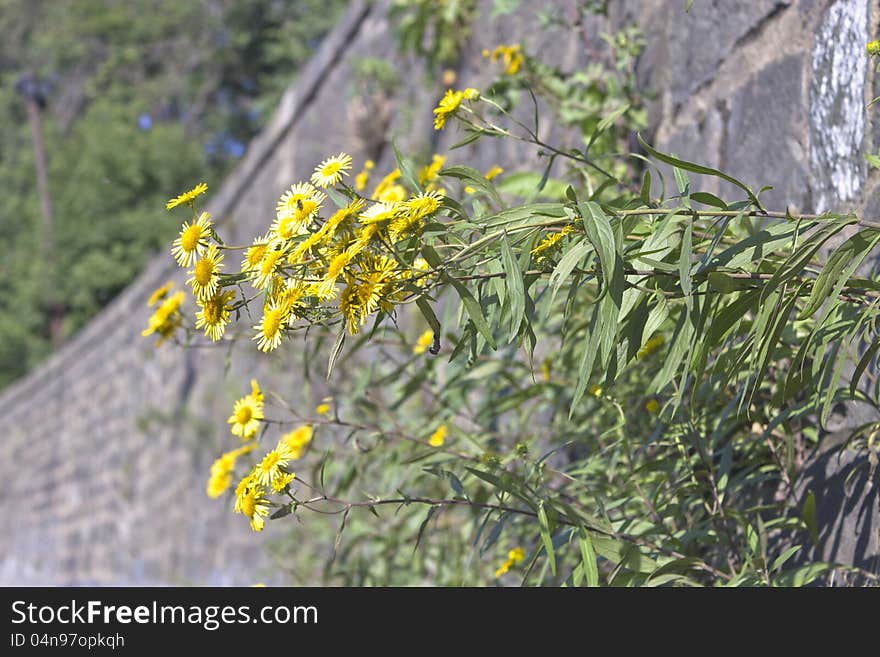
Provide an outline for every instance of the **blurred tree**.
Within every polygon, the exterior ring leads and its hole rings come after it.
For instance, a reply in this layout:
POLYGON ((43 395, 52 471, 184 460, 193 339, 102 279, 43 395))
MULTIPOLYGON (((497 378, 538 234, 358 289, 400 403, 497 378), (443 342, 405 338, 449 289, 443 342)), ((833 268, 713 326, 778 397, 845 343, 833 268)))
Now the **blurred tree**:
POLYGON ((67 3, 48 0, 0 0, 0 177, 4 193, 0 199, 0 237, 5 245, 0 271, 0 387, 24 373, 51 351, 50 320, 53 313, 62 313, 61 336, 69 336, 117 294, 141 269, 152 252, 161 247, 177 225, 156 221, 155 208, 161 207, 169 192, 206 179, 217 182, 244 150, 295 75, 347 4, 347 0, 85 0, 67 3), (32 75, 45 99, 41 129, 48 161, 48 184, 54 216, 53 235, 41 235, 45 221, 37 181, 27 101, 16 85, 26 75, 32 75))

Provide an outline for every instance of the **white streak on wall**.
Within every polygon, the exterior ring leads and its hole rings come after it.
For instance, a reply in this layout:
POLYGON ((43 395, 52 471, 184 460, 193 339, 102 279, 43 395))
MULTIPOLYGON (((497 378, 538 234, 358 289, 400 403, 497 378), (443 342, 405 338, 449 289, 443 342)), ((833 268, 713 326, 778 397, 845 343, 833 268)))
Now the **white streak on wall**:
POLYGON ((867 0, 837 0, 827 11, 817 32, 812 52, 810 115, 810 150, 811 168, 816 181, 814 203, 816 211, 824 212, 839 202, 855 199, 861 190, 864 165, 862 150, 865 130, 865 83, 867 60, 864 47, 868 39, 868 15, 867 0))

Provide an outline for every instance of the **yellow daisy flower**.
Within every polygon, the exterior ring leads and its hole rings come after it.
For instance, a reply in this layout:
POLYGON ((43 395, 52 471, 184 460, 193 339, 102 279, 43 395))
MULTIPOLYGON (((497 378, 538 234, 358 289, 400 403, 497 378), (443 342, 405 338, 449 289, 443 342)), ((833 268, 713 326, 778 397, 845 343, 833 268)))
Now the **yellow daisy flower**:
POLYGON ((344 152, 340 154, 326 159, 317 166, 311 177, 311 182, 318 187, 325 188, 336 184, 341 180, 343 175, 347 176, 352 164, 352 157, 344 152))
POLYGON ((204 300, 213 296, 218 291, 220 271, 223 267, 224 255, 220 253, 216 244, 211 244, 206 252, 195 264, 194 268, 186 273, 192 275, 186 282, 191 285, 194 294, 198 300, 204 300))
POLYGON ((272 482, 272 488, 274 492, 279 493, 283 492, 295 479, 295 473, 280 473, 272 482))
POLYGON ((207 247, 206 241, 211 233, 211 226, 210 215, 206 212, 202 212, 197 220, 190 223, 184 223, 179 236, 172 244, 172 254, 181 268, 191 266, 207 247))
POLYGON ((240 437, 244 440, 248 440, 252 438, 259 429, 261 421, 264 419, 264 411, 262 395, 256 396, 252 393, 237 400, 234 405, 232 415, 228 418, 227 422, 232 425, 231 430, 232 434, 240 437))
POLYGON ((314 199, 319 192, 314 186, 307 182, 301 182, 294 185, 282 195, 277 204, 276 209, 276 214, 277 218, 293 215, 298 208, 299 204, 311 199, 314 199))
POLYGON ((371 160, 367 160, 364 164, 363 170, 355 176, 355 189, 358 191, 363 191, 366 187, 369 180, 370 173, 376 164, 371 160))
POLYGON ((204 328, 206 336, 213 341, 217 341, 221 339, 230 320, 231 303, 235 296, 235 290, 228 290, 219 292, 205 300, 196 299, 201 309, 196 313, 195 329, 204 328))
POLYGON ((290 460, 297 460, 301 457, 305 449, 312 440, 313 436, 313 428, 309 425, 303 425, 294 430, 283 435, 280 441, 284 442, 290 454, 290 460))
POLYGON ((254 287, 261 290, 266 288, 273 279, 278 271, 282 267, 284 260, 285 252, 280 243, 276 242, 270 246, 264 254, 259 266, 250 273, 253 278, 252 283, 254 287))
POLYGON ((413 348, 413 353, 417 355, 423 354, 433 345, 434 333, 432 330, 428 330, 421 334, 413 348))
POLYGON ((169 292, 174 286, 174 282, 168 281, 163 285, 156 289, 151 295, 148 300, 147 305, 152 306, 160 301, 165 299, 169 292))
POLYGON ((260 323, 253 327, 258 333, 252 338, 258 342, 258 348, 264 352, 269 352, 277 348, 280 344, 283 334, 283 330, 288 319, 287 315, 289 310, 286 306, 271 301, 265 308, 260 323))
POLYGON ((485 178, 491 181, 496 177, 504 172, 503 168, 497 165, 493 165, 485 174, 485 178))
POLYGON ((285 441, 281 439, 273 450, 268 452, 256 467, 256 479, 260 485, 269 487, 274 482, 276 478, 284 473, 282 469, 286 467, 291 459, 291 450, 285 441))
POLYGON ((441 424, 428 439, 428 444, 433 447, 439 447, 443 445, 448 432, 448 428, 446 424, 441 424))
POLYGON ((159 307, 157 308, 149 319, 147 328, 142 331, 142 336, 146 337, 153 334, 159 334, 159 339, 156 344, 157 347, 173 335, 175 331, 182 323, 182 316, 179 310, 185 298, 184 292, 180 291, 165 299, 159 307))
POLYGON ((449 89, 432 112, 435 114, 434 123, 435 130, 439 130, 444 127, 448 116, 452 115, 459 107, 464 98, 464 93, 461 91, 456 91, 449 89))
POLYGON ((232 479, 232 474, 237 460, 240 456, 248 452, 256 446, 256 442, 225 453, 212 464, 210 472, 210 477, 207 484, 206 491, 209 497, 216 498, 223 494, 231 485, 232 479))
POLYGON ((272 238, 268 232, 264 235, 256 238, 253 242, 252 246, 247 249, 240 267, 241 272, 251 274, 258 269, 268 248, 272 238))
POLYGON ((166 210, 170 210, 182 204, 191 204, 198 196, 207 191, 208 187, 206 183, 200 183, 192 189, 170 200, 166 204, 166 210))
POLYGON ((250 476, 241 481, 246 484, 237 496, 235 511, 244 515, 250 520, 250 525, 253 531, 259 532, 264 529, 265 519, 269 512, 269 506, 268 501, 265 497, 265 490, 250 476))

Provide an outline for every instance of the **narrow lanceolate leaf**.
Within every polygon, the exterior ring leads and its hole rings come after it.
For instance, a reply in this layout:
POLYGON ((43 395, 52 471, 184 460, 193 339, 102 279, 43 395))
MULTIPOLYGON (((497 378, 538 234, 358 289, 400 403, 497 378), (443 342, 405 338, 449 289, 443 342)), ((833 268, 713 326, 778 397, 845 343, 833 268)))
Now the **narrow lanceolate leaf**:
POLYGON ((340 329, 330 354, 328 362, 328 368, 326 378, 329 382, 333 368, 342 350, 345 339, 345 328, 343 324, 340 329))
POLYGON ((853 235, 837 248, 829 257, 825 266, 814 284, 808 303, 800 314, 800 318, 808 317, 818 310, 827 299, 837 297, 849 279, 868 254, 874 249, 880 239, 880 230, 873 228, 865 228, 853 235))
POLYGON ((865 352, 859 361, 853 374, 850 384, 850 394, 855 395, 856 390, 861 379, 869 364, 875 357, 880 346, 880 340, 875 340, 865 352))
POLYGON ((717 177, 731 183, 743 190, 747 195, 752 204, 759 210, 765 211, 753 191, 744 183, 721 171, 708 167, 676 158, 657 151, 647 144, 639 134, 637 138, 639 142, 648 153, 657 159, 670 165, 676 167, 695 173, 717 177))
POLYGON ((510 322, 511 342, 516 336, 525 312, 525 292, 522 272, 512 250, 506 232, 501 242, 502 265, 504 269, 508 303, 510 310, 510 322))
POLYGON ((685 296, 688 311, 692 310, 692 285, 691 276, 692 254, 692 225, 689 221, 685 226, 684 234, 682 239, 679 263, 679 271, 680 283, 682 291, 685 296))
POLYGON ((483 337, 493 350, 497 348, 491 329, 482 311, 480 304, 466 286, 459 281, 450 277, 445 278, 456 290, 471 321, 477 330, 483 337))
POLYGON ((459 179, 478 190, 487 194, 498 206, 502 206, 503 204, 494 185, 481 173, 474 168, 460 165, 445 167, 439 171, 439 175, 447 177, 453 177, 459 179))
POLYGON ((552 291, 551 299, 555 299, 556 295, 563 284, 568 280, 571 273, 585 257, 593 251, 593 245, 588 241, 582 241, 573 245, 560 259, 550 278, 550 283, 552 291))
POLYGON ((608 218, 596 202, 586 202, 578 204, 587 237, 595 249, 599 257, 601 270, 605 281, 605 288, 612 277, 616 259, 616 250, 613 231, 608 218))
POLYGON ((598 587, 599 583, 598 566, 595 551, 592 544, 589 533, 586 529, 581 528, 579 541, 580 545, 582 565, 588 587, 598 587))
POLYGON ((402 154, 397 145, 396 140, 392 140, 393 151, 396 162, 401 174, 401 179, 410 192, 417 193, 421 191, 421 187, 418 182, 418 177, 411 161, 402 154))
POLYGON ((547 515, 543 503, 538 506, 538 516, 541 540, 548 558, 551 571, 554 576, 556 575, 556 561, 551 532, 547 515))

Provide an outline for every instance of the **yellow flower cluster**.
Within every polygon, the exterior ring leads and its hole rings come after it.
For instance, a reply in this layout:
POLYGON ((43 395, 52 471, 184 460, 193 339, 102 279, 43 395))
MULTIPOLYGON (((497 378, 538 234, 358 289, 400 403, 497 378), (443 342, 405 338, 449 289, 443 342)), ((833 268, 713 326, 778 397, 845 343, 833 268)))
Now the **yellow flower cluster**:
MULTIPOLYGON (((247 517, 253 531, 262 531, 272 503, 267 495, 287 493, 296 476, 288 469, 291 462, 301 458, 314 437, 311 425, 303 425, 281 436, 274 447, 259 460, 238 483, 235 490, 235 511, 247 517)), ((209 497, 218 498, 231 487, 236 464, 239 458, 256 449, 258 443, 254 439, 264 421, 264 394, 255 378, 251 383, 251 392, 235 401, 229 421, 232 433, 250 442, 234 450, 224 453, 212 464, 206 490, 209 497)), ((324 412, 330 411, 328 405, 324 412)))
POLYGON ((571 225, 566 225, 560 230, 546 236, 536 247, 531 250, 531 254, 539 261, 545 259, 559 246, 562 239, 567 235, 571 233, 573 229, 571 225))
POLYGON ((483 56, 488 58, 493 62, 501 62, 504 68, 505 75, 514 75, 519 71, 524 61, 524 57, 520 44, 513 44, 511 45, 500 45, 490 52, 489 50, 483 50, 483 56))
POLYGON ((508 556, 506 560, 495 572, 495 577, 497 578, 508 572, 513 566, 524 561, 526 554, 524 549, 520 547, 516 547, 508 552, 508 556))
POLYGON ((444 127, 448 117, 456 112, 464 100, 477 100, 480 96, 480 92, 476 89, 472 88, 468 88, 464 90, 458 90, 448 89, 445 94, 438 103, 437 107, 432 111, 435 115, 434 122, 434 126, 435 130, 439 130, 444 127))
POLYGON ((154 334, 158 334, 157 346, 172 336, 174 332, 182 323, 182 316, 180 308, 185 298, 185 294, 181 290, 171 295, 170 291, 173 287, 173 283, 169 282, 154 291, 148 301, 148 305, 152 307, 156 306, 148 322, 147 328, 142 331, 142 336, 146 337, 154 334))
POLYGON ((238 458, 252 450, 256 445, 256 443, 250 443, 239 448, 225 453, 212 464, 206 491, 209 497, 216 498, 223 494, 231 485, 233 476, 233 472, 238 458))
MULTIPOLYGON (((237 301, 234 287, 248 281, 261 299, 262 311, 253 327, 257 348, 266 353, 277 348, 289 331, 296 329, 300 319, 306 325, 332 322, 336 315, 351 334, 357 334, 375 312, 389 313, 417 287, 425 286, 429 267, 422 258, 414 257, 418 250, 398 244, 413 237, 442 207, 445 191, 438 183, 445 158, 437 155, 418 172, 418 183, 425 191, 410 196, 402 183, 400 169, 393 170, 379 181, 368 198, 358 192, 365 189, 374 164, 369 160, 355 177, 355 190, 344 182, 352 170, 352 157, 344 152, 321 161, 308 180, 293 184, 277 201, 275 216, 268 230, 244 249, 239 272, 225 273, 225 246, 216 232, 209 212, 196 212, 194 201, 207 187, 202 185, 168 202, 191 205, 193 218, 183 224, 172 246, 172 255, 180 266, 187 269, 187 281, 198 306, 195 326, 214 342, 223 338, 234 311, 248 304, 248 295, 237 301), (331 196, 336 207, 327 206, 331 196)), ((476 89, 457 93, 463 98, 476 98, 476 89)))

